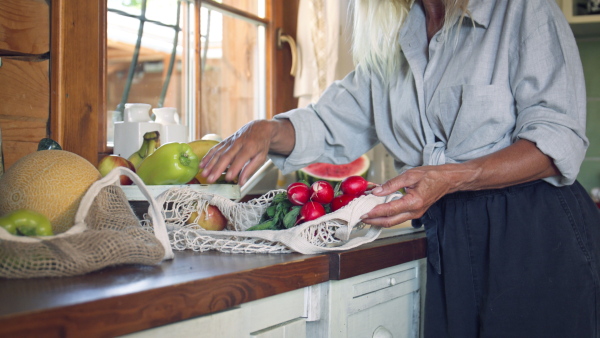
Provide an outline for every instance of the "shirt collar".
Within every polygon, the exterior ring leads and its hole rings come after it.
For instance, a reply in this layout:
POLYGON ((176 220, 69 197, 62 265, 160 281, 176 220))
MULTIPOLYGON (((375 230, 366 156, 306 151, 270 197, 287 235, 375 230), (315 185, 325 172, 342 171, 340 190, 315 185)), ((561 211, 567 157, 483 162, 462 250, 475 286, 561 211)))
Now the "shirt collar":
MULTIPOLYGON (((400 32, 399 40, 404 50, 407 46, 410 47, 411 43, 415 42, 416 36, 421 33, 424 34, 420 29, 425 23, 424 9, 419 1, 413 1, 409 14, 400 32)), ((468 13, 465 17, 482 27, 487 28, 490 22, 492 14, 496 1, 488 0, 470 0, 467 9, 468 9, 468 13)))
POLYGON ((493 9, 495 5, 496 1, 484 0, 469 0, 468 10, 469 14, 465 15, 475 23, 485 28, 487 28, 490 22, 493 9))

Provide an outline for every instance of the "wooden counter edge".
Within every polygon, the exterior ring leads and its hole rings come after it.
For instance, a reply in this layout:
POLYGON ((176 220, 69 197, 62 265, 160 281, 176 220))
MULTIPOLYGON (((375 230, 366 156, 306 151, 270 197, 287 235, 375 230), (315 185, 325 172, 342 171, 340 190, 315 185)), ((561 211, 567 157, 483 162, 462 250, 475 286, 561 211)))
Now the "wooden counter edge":
POLYGON ((241 304, 328 281, 329 260, 327 256, 323 255, 300 260, 188 282, 126 295, 113 297, 85 303, 0 318, 0 337, 111 337, 144 330, 181 321, 231 308, 241 304))
POLYGON ((412 261, 425 258, 427 252, 426 239, 424 231, 400 236, 380 239, 352 250, 330 254, 330 265, 329 280, 341 280, 412 261))

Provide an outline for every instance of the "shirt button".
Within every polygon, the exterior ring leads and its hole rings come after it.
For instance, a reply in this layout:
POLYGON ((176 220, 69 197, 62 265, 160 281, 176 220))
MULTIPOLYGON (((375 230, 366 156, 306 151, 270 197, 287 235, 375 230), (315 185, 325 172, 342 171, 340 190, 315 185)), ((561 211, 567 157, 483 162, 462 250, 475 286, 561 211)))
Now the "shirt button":
POLYGON ((442 40, 442 36, 440 35, 439 34, 436 38, 436 41, 439 42, 442 40))

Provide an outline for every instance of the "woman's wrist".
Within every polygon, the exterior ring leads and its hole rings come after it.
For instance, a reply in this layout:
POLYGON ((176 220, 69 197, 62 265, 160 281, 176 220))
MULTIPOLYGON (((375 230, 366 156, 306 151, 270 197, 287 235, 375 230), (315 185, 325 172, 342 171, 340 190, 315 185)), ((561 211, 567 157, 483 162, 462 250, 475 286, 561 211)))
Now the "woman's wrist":
POLYGON ((476 190, 476 183, 481 175, 483 169, 475 163, 465 162, 464 163, 444 164, 440 168, 444 174, 444 180, 447 182, 449 189, 448 193, 466 190, 476 190))
POLYGON ((283 155, 289 155, 294 148, 295 144, 295 130, 291 122, 287 119, 275 119, 267 121, 271 130, 271 140, 270 147, 269 151, 275 153, 283 155))

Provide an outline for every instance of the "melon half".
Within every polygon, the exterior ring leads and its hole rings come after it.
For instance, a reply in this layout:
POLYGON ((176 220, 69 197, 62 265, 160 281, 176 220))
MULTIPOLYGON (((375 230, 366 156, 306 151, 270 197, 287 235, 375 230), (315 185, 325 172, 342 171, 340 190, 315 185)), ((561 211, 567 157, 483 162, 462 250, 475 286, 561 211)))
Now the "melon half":
POLYGON ((83 196, 91 185, 101 177, 100 173, 89 161, 74 153, 62 150, 42 150, 26 155, 13 164, 0 178, 0 216, 19 209, 30 209, 43 214, 50 220, 55 234, 63 232, 73 226, 75 213, 83 196))
POLYGON ((297 176, 298 180, 303 180, 310 184, 314 183, 316 181, 322 180, 327 181, 334 185, 346 178, 352 176, 361 176, 366 178, 370 165, 370 161, 366 154, 347 164, 343 164, 313 163, 297 171, 297 176))

